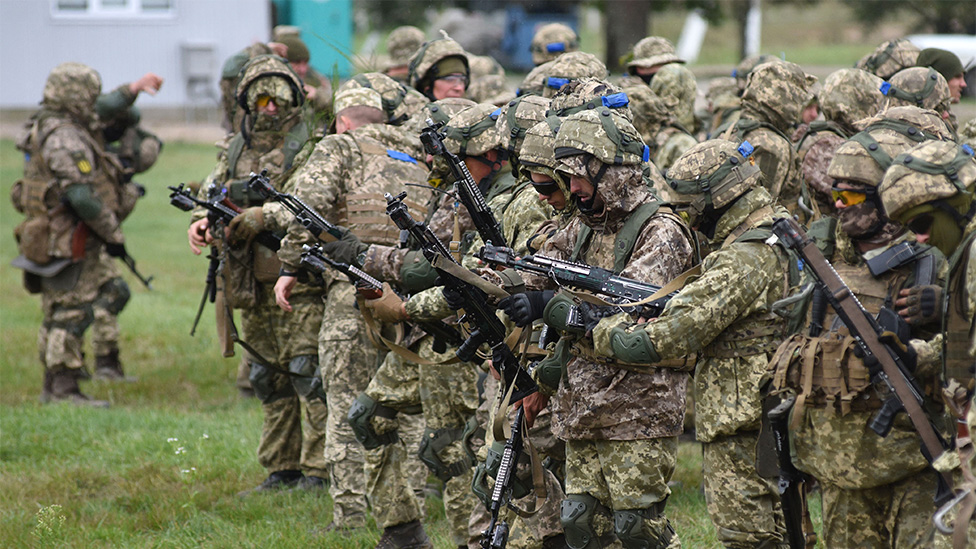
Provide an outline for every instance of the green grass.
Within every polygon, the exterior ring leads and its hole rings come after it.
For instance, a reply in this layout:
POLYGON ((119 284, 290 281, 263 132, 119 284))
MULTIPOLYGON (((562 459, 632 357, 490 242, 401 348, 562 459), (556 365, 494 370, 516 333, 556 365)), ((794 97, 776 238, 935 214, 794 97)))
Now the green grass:
MULTIPOLYGON (((316 538, 309 530, 331 521, 331 500, 325 495, 286 493, 238 498, 235 493, 258 483, 266 475, 254 456, 260 433, 261 413, 257 401, 240 399, 233 383, 237 359, 220 359, 213 336, 211 307, 207 310, 196 338, 187 336, 202 289, 206 259, 189 254, 186 241, 187 214, 170 207, 165 186, 206 177, 215 158, 212 146, 170 142, 156 167, 140 179, 149 191, 125 226, 128 248, 145 274, 155 275, 154 291, 148 292, 126 273, 134 297, 120 319, 123 334, 122 357, 129 372, 140 380, 130 384, 88 383, 84 389, 93 396, 111 401, 111 409, 98 410, 37 403, 42 374, 36 355, 36 332, 41 316, 38 298, 20 288, 20 272, 7 265, 16 252, 10 232, 21 218, 6 200, 0 200, 0 331, 2 342, 0 365, 0 524, 0 547, 305 547, 373 547, 380 533, 373 527, 353 535, 316 538)), ((717 545, 701 491, 701 450, 697 444, 683 443, 668 511, 686 547, 713 547, 717 545)), ((0 141, 0 190, 5 197, 22 170, 21 158, 8 139, 0 141)), ((429 531, 438 548, 451 547, 439 500, 428 501, 429 531)))

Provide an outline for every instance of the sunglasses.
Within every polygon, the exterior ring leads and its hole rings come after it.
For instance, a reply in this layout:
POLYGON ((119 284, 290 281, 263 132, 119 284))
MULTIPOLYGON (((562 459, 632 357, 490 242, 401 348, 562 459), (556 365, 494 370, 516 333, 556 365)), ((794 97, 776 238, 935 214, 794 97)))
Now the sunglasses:
POLYGON ((928 214, 923 214, 915 217, 907 223, 907 227, 913 232, 917 234, 927 234, 930 230, 934 219, 932 215, 928 214))
POLYGON ((846 206, 853 206, 864 202, 867 198, 868 194, 872 194, 876 191, 867 188, 858 190, 848 189, 844 189, 836 187, 831 187, 831 195, 835 201, 841 201, 842 204, 846 206))
POLYGON ((537 193, 549 196, 555 193, 559 188, 557 184, 553 183, 537 183, 533 182, 532 185, 537 193))
POLYGON ((463 86, 467 86, 469 81, 468 76, 461 74, 451 74, 440 77, 437 77, 436 80, 445 81, 450 84, 459 84, 463 86))
POLYGON ((274 99, 269 95, 263 94, 259 95, 256 102, 258 107, 263 108, 268 106, 268 104, 274 99))

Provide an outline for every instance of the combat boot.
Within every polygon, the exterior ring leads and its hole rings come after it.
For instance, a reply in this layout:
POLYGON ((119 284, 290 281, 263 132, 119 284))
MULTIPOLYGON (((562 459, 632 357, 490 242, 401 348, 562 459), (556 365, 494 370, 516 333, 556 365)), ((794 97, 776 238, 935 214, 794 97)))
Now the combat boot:
POLYGON ((422 524, 418 519, 414 521, 385 528, 381 537, 375 549, 433 549, 433 545, 430 540, 425 531, 422 524))
POLYGON ((119 353, 118 349, 114 349, 107 354, 95 357, 95 367, 94 378, 100 380, 133 382, 137 381, 137 378, 126 376, 123 371, 121 363, 119 359, 119 353))
POLYGON ((260 484, 255 488, 239 492, 238 495, 242 497, 257 492, 262 492, 286 489, 296 486, 304 477, 303 472, 296 470, 283 470, 270 473, 268 477, 260 484))
POLYGON ((103 408, 109 408, 109 402, 101 400, 95 400, 81 392, 78 383, 78 373, 67 368, 47 369, 45 376, 45 385, 41 398, 42 402, 68 402, 73 404, 103 408))

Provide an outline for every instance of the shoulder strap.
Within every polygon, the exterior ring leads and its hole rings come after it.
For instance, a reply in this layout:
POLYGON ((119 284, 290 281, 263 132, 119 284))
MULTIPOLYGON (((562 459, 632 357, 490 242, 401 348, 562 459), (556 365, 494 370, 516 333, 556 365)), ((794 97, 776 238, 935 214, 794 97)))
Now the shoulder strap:
POLYGON ((644 225, 660 208, 660 201, 646 202, 640 206, 628 217, 620 231, 615 235, 614 256, 614 265, 613 269, 615 273, 620 273, 625 267, 632 254, 634 246, 644 225))
POLYGON ((233 178, 234 170, 242 152, 245 143, 243 134, 239 132, 233 136, 228 144, 227 152, 228 166, 224 179, 228 181, 233 178))
POLYGON ((295 125, 286 135, 283 146, 284 160, 283 169, 287 171, 291 168, 295 157, 308 140, 308 129, 306 123, 303 121, 295 125))

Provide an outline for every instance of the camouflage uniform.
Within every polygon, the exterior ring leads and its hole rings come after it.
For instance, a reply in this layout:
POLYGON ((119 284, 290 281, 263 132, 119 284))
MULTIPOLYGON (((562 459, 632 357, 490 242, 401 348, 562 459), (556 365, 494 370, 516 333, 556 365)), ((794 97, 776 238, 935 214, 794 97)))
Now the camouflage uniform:
POLYGON ((883 99, 879 89, 883 80, 859 69, 843 69, 832 73, 824 82, 819 102, 826 121, 814 121, 796 141, 802 176, 822 214, 829 215, 835 211, 830 189, 832 183, 827 176, 827 169, 838 146, 857 131, 854 123, 874 115, 880 110, 883 99))
MULTIPOLYGON (((883 387, 872 385, 867 367, 853 354, 854 342, 845 326, 836 324, 833 312, 820 321, 826 330, 819 338, 797 334, 784 343, 770 367, 775 370, 774 389, 796 392, 798 403, 792 411, 791 439, 794 464, 817 479, 823 494, 823 536, 826 546, 889 547, 921 547, 932 540, 931 503, 925 495, 935 493, 935 476, 922 473, 928 463, 917 450, 922 442, 907 417, 897 419, 890 434, 882 438, 868 428, 882 403, 883 387), (815 363, 802 358, 815 351, 820 358, 815 363)), ((913 238, 899 225, 871 213, 881 208, 880 200, 869 199, 860 204, 839 208, 836 234, 827 236, 823 245, 835 248, 830 262, 866 310, 874 316, 886 303, 893 302, 902 288, 936 283, 935 274, 946 271, 944 257, 929 245, 916 248, 920 262, 931 255, 932 279, 918 280, 914 261, 874 277, 864 261, 880 256, 892 247, 913 238)), ((872 157, 849 155, 843 145, 829 167, 828 177, 855 188, 876 187, 881 178, 872 157)), ((938 398, 941 377, 932 369, 915 369, 915 378, 928 394, 925 407, 932 418, 944 428, 948 426, 932 397, 938 398)), ((930 337, 937 324, 911 326, 914 337, 930 337)))
POLYGON ((691 217, 691 224, 708 237, 711 251, 701 264, 701 275, 692 279, 670 300, 660 316, 640 325, 621 315, 602 320, 593 331, 595 353, 629 363, 647 364, 652 372, 657 363, 699 352, 694 382, 696 436, 703 444, 703 466, 706 503, 720 541, 728 547, 784 546, 785 525, 780 507, 775 478, 762 478, 756 464, 767 456, 758 445, 767 362, 787 328, 771 308, 789 286, 787 272, 790 259, 775 247, 765 244, 773 218, 786 215, 785 210, 773 208, 773 200, 760 182, 762 176, 745 147, 714 139, 693 147, 668 171, 667 178, 675 193, 676 202, 691 217), (712 189, 702 195, 700 188, 712 189), (699 185, 703 177, 708 185, 699 185))
POLYGON ((533 36, 530 46, 533 64, 537 66, 555 59, 565 53, 579 50, 579 40, 577 34, 569 27, 561 23, 549 23, 538 28, 533 36))
MULTIPOLYGON (((246 210, 232 222, 230 239, 224 242, 222 232, 216 230, 215 238, 224 249, 224 289, 229 305, 241 309, 241 337, 261 356, 245 352, 251 385, 262 404, 264 419, 257 459, 271 474, 262 486, 269 489, 280 476, 292 484, 299 481, 302 470, 310 477, 327 478, 323 450, 326 409, 321 388, 314 380, 318 373, 317 332, 323 310, 320 291, 309 286, 293 297, 294 312, 288 314, 277 307, 272 290, 278 266, 272 251, 253 242, 251 238, 260 231, 282 232, 285 224, 276 214, 276 208, 247 189, 248 175, 267 169, 273 184, 282 189, 297 152, 309 136, 302 118, 303 93, 299 79, 279 57, 258 55, 242 69, 237 95, 243 105, 241 131, 226 142, 227 148, 219 154, 217 164, 200 191, 201 198, 207 198, 209 187, 226 189, 230 199, 246 210), (272 97, 282 110, 274 117, 257 112, 257 100, 262 94, 272 97), (236 291, 230 281, 236 279, 247 281, 242 290, 236 291), (262 223, 249 223, 256 212, 261 212, 262 223), (275 370, 287 370, 306 377, 287 376, 275 370)), ((196 210, 193 220, 205 218, 206 211, 196 210)))
POLYGON ((717 129, 721 127, 733 124, 740 114, 740 106, 739 89, 734 77, 719 77, 711 79, 705 96, 707 103, 707 111, 710 115, 703 128, 704 138, 713 138, 717 129))
POLYGON ((798 65, 786 62, 770 62, 758 66, 750 72, 742 98, 742 115, 734 125, 721 134, 721 138, 738 142, 746 140, 755 148, 755 157, 765 177, 764 184, 774 199, 792 212, 798 211, 798 202, 805 189, 799 170, 798 159, 787 134, 800 119, 800 114, 812 95, 808 90, 811 83, 798 65))
POLYGON ((544 90, 547 85, 550 70, 554 60, 538 65, 526 74, 516 91, 516 96, 529 95, 542 95, 544 90))
MULTIPOLYGON (((289 184, 294 186, 296 195, 330 221, 348 228, 364 242, 389 244, 396 241, 400 233, 385 214, 384 193, 399 193, 403 181, 417 181, 425 172, 416 158, 422 154, 419 140, 404 129, 386 124, 364 124, 342 134, 328 136, 318 143, 306 162, 292 177, 289 184)), ((325 458, 330 472, 335 525, 348 528, 363 527, 366 523, 366 488, 363 450, 346 418, 355 398, 366 389, 379 361, 378 349, 370 342, 364 320, 356 306, 355 289, 348 280, 332 271, 323 273, 326 284, 326 306, 319 335, 319 355, 329 411, 326 432, 325 458)), ((314 238, 300 224, 292 222, 278 254, 286 271, 297 272, 300 266, 301 246, 314 238)), ((336 95, 337 116, 341 117, 347 106, 368 106, 383 112, 381 94, 368 88, 351 88, 336 95)))
MULTIPOLYGON (((948 302, 942 320, 941 335, 929 341, 912 340, 912 347, 918 351, 919 368, 944 368, 946 388, 942 391, 951 415, 959 423, 967 422, 971 433, 976 419, 973 405, 974 383, 972 365, 976 359, 976 341, 973 337, 976 320, 976 225, 972 212, 972 192, 976 183, 976 166, 971 149, 948 142, 930 141, 919 145, 896 157, 879 188, 882 203, 891 218, 914 227, 920 218, 931 217, 927 231, 930 243, 949 255, 949 271, 944 297, 948 302), (966 417, 965 405, 971 406, 966 417)), ((947 452, 960 460, 939 460, 934 464, 937 470, 953 473, 953 483, 957 491, 974 487, 972 446, 957 435, 958 452, 947 452)), ((954 542, 976 541, 976 522, 969 520, 963 540, 955 540, 936 532, 936 547, 959 547, 954 542)), ((950 512, 945 523, 959 525, 958 512, 965 505, 959 504, 950 512)))
MULTIPOLYGON (((566 499, 562 501, 560 517, 569 547, 603 547, 617 537, 626 546, 675 547, 681 545, 664 512, 676 459, 677 437, 681 430, 687 373, 668 368, 638 373, 595 358, 593 340, 566 332, 561 335, 574 345, 553 402, 553 432, 566 442, 566 499)), ((573 114, 562 122, 553 146, 559 170, 566 177, 583 177, 592 183, 603 206, 600 212, 592 209, 594 202, 577 203, 580 213, 565 229, 548 238, 539 253, 547 256, 575 260, 616 271, 625 276, 662 285, 692 265, 694 258, 690 232, 677 216, 659 204, 649 191, 640 173, 642 143, 634 126, 605 106, 573 114), (602 117, 606 117, 627 140, 611 138, 603 128, 602 117), (622 166, 607 164, 621 157, 622 166), (634 245, 626 251, 628 240, 634 245)), ((561 296, 550 301, 543 317, 552 328, 564 329, 568 303, 561 296)), ((527 286, 534 288, 552 287, 547 278, 527 277, 527 286)))
POLYGON ((505 71, 495 58, 487 56, 468 55, 469 61, 471 82, 466 92, 467 97, 478 103, 490 103, 498 106, 502 106, 512 100, 515 96, 514 92, 509 89, 505 75, 505 71))
POLYGON ((424 122, 423 117, 415 116, 429 103, 428 99, 417 91, 383 74, 374 72, 357 74, 341 86, 339 90, 348 90, 360 87, 370 88, 379 92, 382 98, 383 109, 388 118, 387 123, 394 125, 407 125, 411 131, 418 134, 424 122))
POLYGON ((101 89, 101 78, 95 70, 78 63, 65 63, 53 68, 45 84, 41 110, 32 117, 25 134, 18 142, 18 148, 25 153, 24 178, 13 185, 12 198, 15 207, 28 217, 14 230, 21 256, 19 266, 25 269, 24 285, 31 293, 41 293, 44 318, 38 337, 39 356, 45 372, 41 401, 62 400, 108 406, 106 402, 93 401, 80 392, 77 381, 83 373, 82 336, 92 322, 94 302, 103 279, 99 277, 100 256, 106 248, 125 251, 117 212, 120 205, 117 183, 122 169, 115 158, 105 152, 95 126, 94 104, 101 89))
POLYGON ((388 67, 384 68, 383 73, 389 76, 402 84, 407 85, 407 66, 411 57, 425 40, 425 34, 421 29, 411 26, 402 26, 395 29, 387 36, 386 47, 389 59, 388 67))

